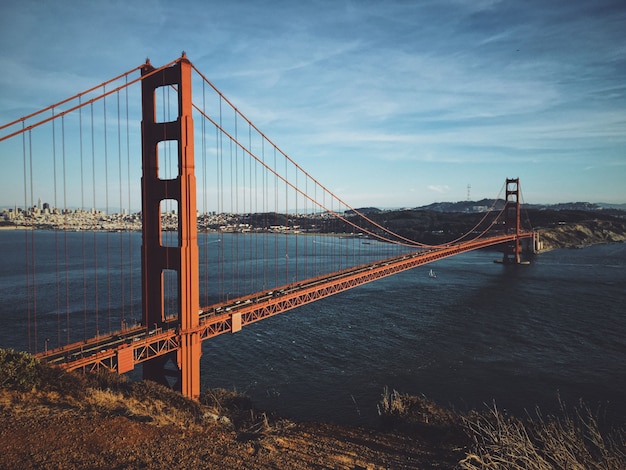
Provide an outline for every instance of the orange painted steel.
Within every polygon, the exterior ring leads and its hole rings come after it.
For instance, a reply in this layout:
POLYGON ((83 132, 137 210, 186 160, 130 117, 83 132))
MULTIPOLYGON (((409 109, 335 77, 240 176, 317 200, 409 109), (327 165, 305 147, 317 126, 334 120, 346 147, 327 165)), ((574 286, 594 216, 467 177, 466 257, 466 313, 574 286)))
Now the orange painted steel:
POLYGON ((38 356, 42 359, 70 370, 80 369, 89 370, 105 368, 122 372, 129 367, 124 365, 132 355, 133 364, 148 363, 156 358, 163 357, 181 349, 183 338, 194 334, 202 341, 224 333, 235 333, 244 327, 266 318, 376 280, 448 257, 474 250, 533 237, 533 232, 521 232, 517 234, 505 234, 453 245, 433 250, 425 250, 360 266, 282 286, 270 291, 242 297, 203 308, 198 325, 186 331, 179 328, 176 319, 166 319, 162 328, 147 332, 141 327, 82 343, 76 343, 38 356))
POLYGON ((200 396, 200 366, 201 346, 199 338, 194 332, 199 323, 199 266, 197 234, 196 187, 194 164, 191 79, 191 63, 183 57, 178 63, 153 74, 154 68, 147 62, 142 71, 143 75, 153 73, 142 81, 142 161, 143 165, 142 188, 142 300, 143 324, 147 327, 155 326, 161 329, 165 322, 164 296, 163 287, 164 270, 173 270, 178 274, 178 322, 181 332, 179 344, 177 350, 166 350, 171 356, 162 361, 151 361, 144 365, 143 377, 169 386, 169 371, 165 366, 169 359, 179 370, 179 383, 174 385, 186 396, 196 398, 200 396), (166 199, 178 201, 178 246, 171 247, 162 245, 161 202, 166 199), (156 122, 156 89, 164 86, 174 86, 178 94, 178 116, 175 122, 156 122), (178 176, 173 179, 159 179, 159 165, 158 144, 164 141, 176 141, 178 145, 178 176))
MULTIPOLYGON (((519 178, 506 178, 506 191, 504 213, 505 229, 507 234, 519 234, 521 229, 520 218, 520 195, 519 178)), ((520 264, 521 247, 519 237, 516 237, 513 241, 506 244, 503 251, 503 263, 520 264)))

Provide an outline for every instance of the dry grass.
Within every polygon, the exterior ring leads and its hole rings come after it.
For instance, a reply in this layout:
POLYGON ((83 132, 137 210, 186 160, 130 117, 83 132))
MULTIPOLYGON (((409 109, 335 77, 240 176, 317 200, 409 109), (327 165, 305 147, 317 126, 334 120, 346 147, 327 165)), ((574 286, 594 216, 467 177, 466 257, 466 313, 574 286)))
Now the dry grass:
POLYGON ((189 428, 198 424, 198 416, 188 410, 173 406, 167 402, 157 398, 139 400, 132 395, 128 395, 108 389, 104 390, 95 388, 90 388, 81 404, 84 410, 113 415, 124 416, 136 421, 147 422, 159 426, 174 425, 189 428))
POLYGON ((473 452, 469 453, 459 464, 461 469, 504 468, 514 470, 551 470, 555 469, 580 470, 621 470, 626 468, 625 444, 623 431, 619 430, 604 431, 599 423, 596 415, 582 402, 570 412, 562 402, 560 416, 542 416, 540 411, 536 409, 536 416, 523 420, 503 414, 494 404, 486 414, 473 413, 463 418, 465 428, 474 441, 473 452))
POLYGON ((538 408, 533 416, 522 419, 502 413, 494 403, 486 412, 457 413, 440 407, 428 399, 399 393, 385 388, 377 408, 384 424, 401 430, 419 434, 420 439, 444 439, 453 444, 462 445, 467 449, 471 449, 459 463, 458 468, 465 470, 488 469, 527 470, 621 470, 626 469, 626 436, 622 429, 605 429, 594 412, 582 402, 570 410, 561 401, 558 416, 543 416, 538 408), (466 435, 465 440, 459 437, 460 431, 466 435))

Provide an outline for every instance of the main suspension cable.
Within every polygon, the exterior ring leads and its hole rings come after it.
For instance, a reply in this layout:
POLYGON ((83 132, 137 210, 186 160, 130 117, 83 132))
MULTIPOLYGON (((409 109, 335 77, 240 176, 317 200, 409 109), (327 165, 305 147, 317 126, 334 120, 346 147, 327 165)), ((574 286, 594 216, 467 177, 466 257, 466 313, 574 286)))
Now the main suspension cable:
MULTIPOLYGON (((243 114, 234 104, 219 91, 215 85, 210 81, 192 64, 192 67, 201 78, 217 93, 221 100, 225 101, 233 110, 236 114, 242 117, 248 124, 252 128, 265 140, 269 143, 289 162, 300 172, 320 186, 320 188, 362 219, 375 227, 396 238, 402 242, 384 237, 362 227, 316 201, 307 194, 289 182, 275 170, 264 164, 264 162, 249 149, 237 141, 237 138, 229 133, 202 110, 194 104, 194 107, 204 118, 208 120, 230 139, 245 152, 262 164, 267 169, 272 172, 298 193, 315 204, 325 209, 341 220, 361 231, 382 241, 388 242, 408 247, 437 248, 446 244, 434 245, 422 243, 402 236, 379 224, 348 204, 329 190, 307 172, 284 152, 243 114)), ((468 236, 475 228, 472 229, 457 240, 460 240, 468 236)), ((455 241, 445 243, 447 244, 454 243, 455 241)))

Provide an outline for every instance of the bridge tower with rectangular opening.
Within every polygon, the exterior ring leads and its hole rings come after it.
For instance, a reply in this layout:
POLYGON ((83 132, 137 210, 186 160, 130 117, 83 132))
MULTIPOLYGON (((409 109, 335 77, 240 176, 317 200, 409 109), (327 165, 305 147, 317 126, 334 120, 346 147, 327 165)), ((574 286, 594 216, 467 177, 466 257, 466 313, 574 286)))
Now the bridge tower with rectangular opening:
POLYGON ((177 274, 178 349, 166 355, 156 357, 143 364, 143 377, 177 389, 185 396, 196 399, 200 393, 200 368, 201 342, 197 328, 199 324, 199 265, 197 231, 196 192, 196 181, 194 171, 194 158, 191 79, 192 66, 183 53, 182 58, 173 65, 161 70, 155 70, 147 60, 142 69, 142 176, 142 312, 144 325, 156 335, 165 323, 164 286, 164 271, 169 270, 177 274), (178 202, 178 235, 177 246, 165 246, 163 242, 161 215, 161 204, 165 199, 178 202), (169 179, 161 179, 159 173, 159 142, 176 141, 178 148, 178 171, 176 177, 169 179), (157 90, 161 87, 167 87, 176 92, 178 113, 175 120, 167 122, 157 122, 157 90))
POLYGON ((504 212, 504 221, 506 234, 514 234, 519 236, 514 241, 504 245, 503 263, 515 264, 519 264, 522 249, 519 238, 520 232, 520 193, 519 178, 506 178, 506 194, 504 212))

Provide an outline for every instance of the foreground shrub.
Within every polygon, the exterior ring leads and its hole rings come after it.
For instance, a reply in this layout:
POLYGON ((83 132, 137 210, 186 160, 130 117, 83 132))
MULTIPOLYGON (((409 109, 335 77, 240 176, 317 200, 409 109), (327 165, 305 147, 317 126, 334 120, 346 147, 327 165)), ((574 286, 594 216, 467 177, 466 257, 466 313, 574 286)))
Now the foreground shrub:
POLYGON ((454 443, 458 445, 464 445, 468 439, 462 429, 462 422, 459 415, 439 405, 423 396, 419 397, 400 393, 396 390, 390 391, 386 386, 377 407, 383 427, 390 428, 419 435, 420 439, 429 441, 454 443))
POLYGON ((33 356, 24 352, 15 351, 12 349, 0 349, 0 387, 12 390, 25 391, 29 391, 37 387, 40 383, 39 366, 39 361, 33 356))

